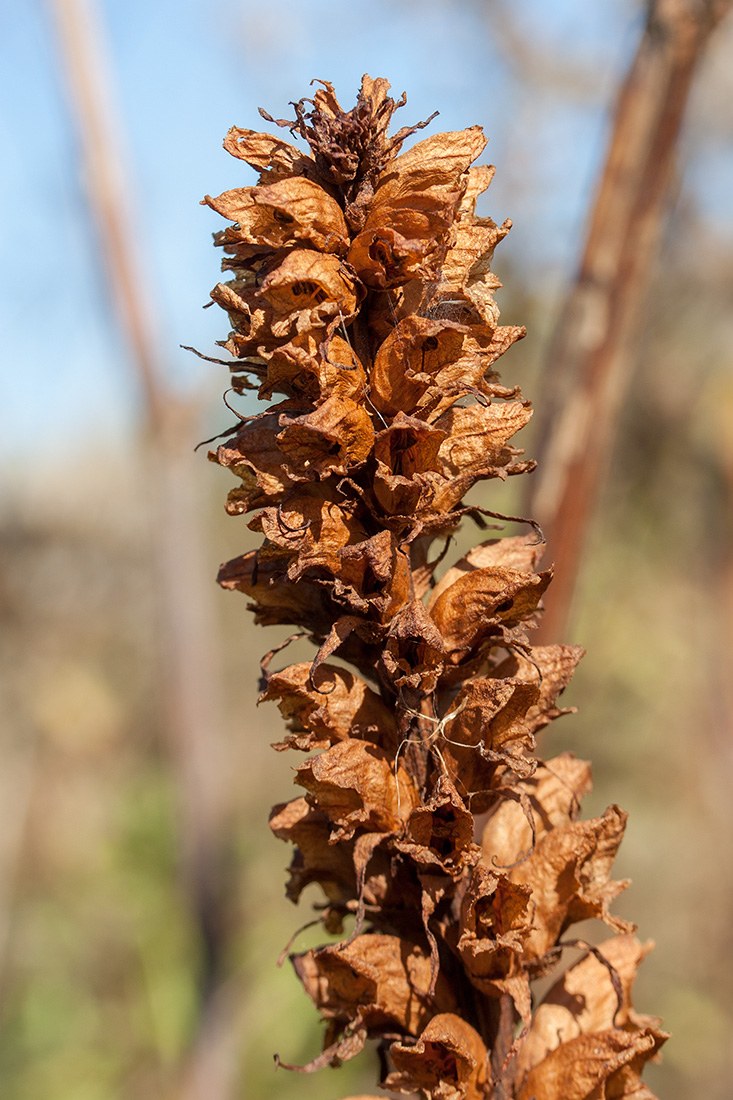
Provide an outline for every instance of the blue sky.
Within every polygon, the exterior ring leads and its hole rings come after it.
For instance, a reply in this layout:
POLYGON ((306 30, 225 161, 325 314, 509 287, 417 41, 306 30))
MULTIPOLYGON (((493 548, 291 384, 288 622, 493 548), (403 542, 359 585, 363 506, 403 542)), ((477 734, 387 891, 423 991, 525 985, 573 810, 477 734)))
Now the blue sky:
MULTIPOLYGON (((272 0, 267 7, 251 0, 98 0, 108 46, 144 260, 171 383, 180 388, 220 386, 220 372, 179 350, 178 344, 193 344, 210 354, 228 326, 220 311, 200 309, 218 277, 218 262, 209 238, 221 219, 198 204, 202 195, 253 182, 246 168, 223 153, 220 140, 232 124, 257 127, 259 104, 278 117, 288 114, 287 102, 307 93, 311 77, 332 79, 343 104, 350 106, 363 72, 389 77, 395 93, 408 92, 402 122, 416 121, 439 109, 432 131, 481 123, 491 139, 486 157, 499 168, 485 210, 498 221, 511 215, 516 225, 502 251, 533 292, 572 271, 589 194, 603 149, 609 96, 634 47, 640 16, 635 2, 513 0, 506 8, 530 55, 550 59, 559 74, 582 70, 584 85, 576 95, 540 93, 511 60, 501 35, 491 28, 488 0, 378 0, 366 5, 336 0, 272 0)), ((4 5, 0 17, 0 135, 5 154, 0 183, 0 341, 2 345, 0 461, 11 461, 34 435, 48 445, 76 448, 85 437, 122 439, 136 420, 136 395, 124 347, 112 313, 87 207, 50 10, 41 0, 4 5)), ((714 181, 731 177, 729 159, 716 148, 708 149, 689 178, 710 218, 733 220, 726 187, 714 181)))

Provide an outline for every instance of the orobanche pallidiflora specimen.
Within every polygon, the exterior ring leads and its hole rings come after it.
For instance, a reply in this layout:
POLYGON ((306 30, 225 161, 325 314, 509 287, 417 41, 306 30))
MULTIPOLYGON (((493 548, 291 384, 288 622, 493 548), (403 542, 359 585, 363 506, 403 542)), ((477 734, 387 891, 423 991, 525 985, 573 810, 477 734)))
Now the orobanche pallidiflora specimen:
POLYGON ((475 215, 476 197, 487 189, 494 169, 473 165, 487 143, 480 127, 428 136, 401 153, 402 144, 427 122, 388 133, 395 108, 387 80, 364 77, 355 108, 344 112, 328 82, 294 106, 295 120, 275 122, 305 140, 303 149, 267 133, 232 128, 223 143, 228 152, 259 171, 259 182, 204 201, 231 223, 215 236, 229 277, 211 292, 230 319, 231 386, 239 393, 254 387, 269 407, 238 422, 211 457, 238 478, 226 508, 262 535, 261 547, 222 566, 219 583, 246 594, 259 624, 293 624, 314 643, 313 659, 274 671, 268 654, 262 698, 277 701, 288 728, 277 749, 305 754, 294 775, 301 795, 272 810, 271 829, 294 847, 286 895, 295 902, 310 882, 320 887, 318 911, 328 945, 291 956, 296 974, 326 1023, 324 1049, 305 1070, 349 1060, 371 1040, 379 1044, 382 1087, 441 1100, 653 1100, 639 1075, 666 1038, 657 1019, 634 1011, 630 989, 647 948, 609 908, 626 883, 609 877, 626 818, 616 805, 595 819, 582 819, 580 803, 591 784, 590 766, 567 753, 543 762, 534 755, 536 733, 563 712, 556 703, 583 652, 569 645, 532 646, 531 635, 552 570, 539 568, 544 544, 537 524, 483 541, 453 565, 446 561, 457 527, 468 518, 486 532, 486 517, 510 519, 463 499, 478 482, 526 473, 533 467, 510 441, 532 413, 518 389, 501 385, 495 364, 525 330, 500 325, 490 261, 509 227, 475 215), (612 935, 595 948, 573 938, 571 926, 592 916, 606 923, 612 935), (538 1003, 532 984, 557 969, 560 975, 538 1003), (584 948, 578 962, 562 966, 567 946, 584 948))

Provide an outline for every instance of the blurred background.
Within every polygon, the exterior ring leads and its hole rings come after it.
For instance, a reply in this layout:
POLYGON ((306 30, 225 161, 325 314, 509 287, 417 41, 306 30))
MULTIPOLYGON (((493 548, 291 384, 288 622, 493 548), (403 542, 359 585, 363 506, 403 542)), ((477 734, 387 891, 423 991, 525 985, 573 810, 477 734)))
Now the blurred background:
MULTIPOLYGON (((480 212, 516 223, 495 257, 503 321, 530 331, 501 363, 503 379, 537 400, 553 386, 552 334, 577 270, 618 94, 645 25, 638 0, 372 0, 369 4, 316 0, 95 0, 26 1, 0 7, 1 144, 0 411, 2 668, 0 682, 0 1093, 4 1100, 227 1100, 248 1096, 329 1100, 374 1089, 373 1053, 308 1078, 274 1069, 273 1056, 304 1063, 320 1050, 320 1026, 296 979, 277 959, 294 930, 313 916, 308 896, 297 913, 282 892, 289 852, 266 828, 270 804, 293 797, 291 760, 267 747, 282 731, 277 708, 255 708, 259 656, 287 633, 252 627, 244 599, 216 588, 217 563, 254 545, 244 521, 223 515, 230 477, 191 448, 232 423, 221 397, 228 372, 179 348, 187 344, 213 357, 229 326, 221 310, 201 310, 219 276, 210 236, 221 220, 198 200, 254 181, 254 174, 220 148, 229 126, 260 128, 257 106, 284 118, 315 76, 333 81, 343 106, 351 107, 364 71, 409 95, 399 125, 440 113, 430 132, 483 124, 497 174, 480 212)), ((724 19, 697 63, 638 333, 591 522, 570 622, 562 637, 589 650, 566 697, 581 710, 549 728, 539 749, 546 757, 568 748, 594 762, 596 786, 587 813, 618 801, 631 815, 615 874, 634 881, 616 908, 658 944, 638 980, 637 1008, 663 1016, 674 1037, 647 1082, 665 1100, 724 1100, 733 1081, 732 997, 733 581, 730 504, 733 481, 733 25, 724 19)), ((489 509, 518 509, 522 486, 487 484, 479 498, 489 509)), ((296 644, 281 663, 306 657, 296 644)), ((521 443, 534 456, 532 426, 521 443)))

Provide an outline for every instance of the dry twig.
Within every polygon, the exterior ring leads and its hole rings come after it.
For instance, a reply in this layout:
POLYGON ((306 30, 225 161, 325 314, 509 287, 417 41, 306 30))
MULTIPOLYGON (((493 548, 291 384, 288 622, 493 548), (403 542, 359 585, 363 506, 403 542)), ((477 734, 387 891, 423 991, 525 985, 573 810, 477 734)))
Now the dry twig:
POLYGON ((635 361, 634 350, 643 316, 643 308, 673 181, 679 131, 693 79, 713 30, 730 8, 730 0, 652 0, 639 45, 618 97, 608 152, 590 222, 580 268, 549 347, 539 402, 538 470, 528 488, 527 510, 541 521, 551 553, 560 565, 541 628, 545 638, 564 633, 590 519, 635 361))

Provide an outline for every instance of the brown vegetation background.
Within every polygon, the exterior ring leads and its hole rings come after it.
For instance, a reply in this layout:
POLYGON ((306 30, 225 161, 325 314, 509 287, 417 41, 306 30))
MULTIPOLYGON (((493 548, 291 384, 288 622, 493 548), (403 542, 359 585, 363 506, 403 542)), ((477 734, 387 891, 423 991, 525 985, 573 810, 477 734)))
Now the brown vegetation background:
MULTIPOLYGON (((338 1072, 303 1078, 273 1068, 274 1051, 290 1062, 306 1062, 319 1049, 319 1027, 299 985, 276 958, 309 909, 296 913, 282 893, 289 853, 266 829, 269 805, 291 797, 291 764, 268 748, 282 730, 276 708, 255 708, 259 657, 281 634, 252 627, 243 600, 215 589, 217 563, 254 545, 254 536, 222 511, 229 478, 199 456, 188 462, 193 443, 230 423, 217 398, 225 372, 213 366, 193 398, 166 380, 158 394, 166 410, 131 419, 107 441, 104 408, 85 437, 48 447, 42 424, 14 455, 6 454, 0 530, 0 610, 3 619, 0 721, 0 1093, 4 1100, 227 1100, 235 1097, 334 1098, 372 1086, 363 1057, 338 1072), (173 480, 161 482, 160 465, 176 455, 173 480)), ((733 231, 693 169, 730 144, 732 28, 723 24, 697 72, 642 324, 632 351, 605 483, 597 498, 568 634, 561 639, 589 650, 567 695, 581 713, 552 726, 545 755, 570 748, 594 763, 595 792, 585 805, 591 815, 618 801, 632 816, 614 873, 634 882, 616 908, 658 944, 641 973, 636 1002, 642 1011, 661 1014, 674 1036, 648 1083, 664 1100, 724 1100, 731 1084, 733 826, 733 567, 730 550, 733 467, 733 345, 729 307, 733 290, 733 231)), ((504 101, 488 109, 480 94, 482 73, 467 66, 462 87, 448 90, 461 109, 455 125, 497 126, 501 157, 487 207, 497 221, 510 214, 518 227, 496 254, 503 322, 528 325, 529 337, 506 357, 503 378, 536 400, 552 381, 551 334, 582 246, 581 216, 570 220, 576 239, 562 243, 566 266, 548 263, 546 235, 563 238, 568 185, 591 204, 591 179, 569 179, 543 156, 555 142, 595 141, 600 155, 616 89, 641 33, 641 9, 627 5, 627 28, 601 66, 573 37, 572 4, 564 31, 548 43, 533 33, 532 5, 458 4, 440 8, 466 18, 506 66, 504 101), (563 110, 586 101, 596 105, 598 129, 548 128, 541 104, 563 110), (523 216, 537 236, 521 236, 523 216)), ((413 71, 440 65, 433 55, 420 54, 418 29, 401 73, 398 49, 361 61, 354 33, 355 70, 388 76, 399 94, 413 71)), ((255 66, 242 27, 278 63, 278 25, 247 4, 238 7, 241 63, 255 66)), ((306 89, 287 86, 282 72, 257 90, 266 108, 279 112, 306 89)), ((135 370, 124 330, 99 291, 112 354, 135 370)), ((240 182, 218 146, 223 132, 211 127, 212 190, 240 182)), ((310 35, 309 75, 336 79, 322 44, 310 35)), ((482 489, 487 506, 515 515, 517 488, 482 489)), ((213 253, 208 267, 187 273, 198 303, 218 278, 213 253)), ((257 126, 253 103, 234 101, 226 125, 257 126)), ((390 8, 419 24, 421 5, 394 0, 390 8)), ((54 368, 52 341, 47 359, 24 365, 39 376, 54 368)), ((113 87, 119 42, 112 27, 108 76, 113 87)), ((162 348, 189 342, 188 331, 165 331, 162 348)), ((531 424, 519 441, 531 457, 537 449, 531 424)), ((131 223, 141 235, 141 270, 148 264, 142 223, 131 223)), ((156 313, 156 279, 150 274, 148 303, 156 313)), ((359 82, 336 88, 347 103, 359 82)), ((436 76, 432 110, 446 91, 436 76)), ((214 224, 202 212, 200 236, 214 224)), ((397 26, 384 19, 385 42, 397 26)), ((463 530, 457 550, 474 538, 463 530)))

